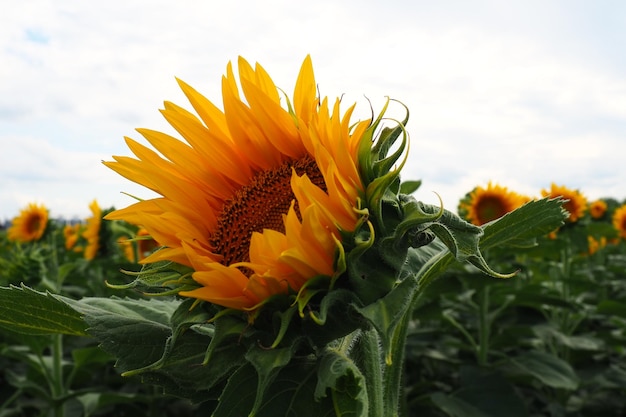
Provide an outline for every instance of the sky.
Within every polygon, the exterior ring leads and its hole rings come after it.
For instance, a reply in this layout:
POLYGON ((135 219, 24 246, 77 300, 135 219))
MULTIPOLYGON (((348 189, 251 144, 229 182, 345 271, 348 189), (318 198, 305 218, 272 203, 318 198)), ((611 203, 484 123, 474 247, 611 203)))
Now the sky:
POLYGON ((321 94, 357 104, 357 117, 369 117, 371 104, 378 111, 388 95, 409 107, 410 150, 402 180, 423 180, 415 198, 436 205, 440 195, 447 210, 455 211, 460 198, 477 186, 485 186, 491 181, 534 198, 553 183, 580 190, 589 200, 605 197, 626 199, 626 2, 618 0, 579 1, 575 0, 477 1, 272 0, 192 1, 132 0, 101 2, 32 0, 13 3, 0 15, 0 221, 9 220, 31 201, 48 206, 52 218, 82 218, 90 215, 88 204, 95 198, 102 208, 122 208, 134 202, 124 192, 144 198, 155 196, 100 164, 116 155, 132 155, 124 143, 124 135, 140 140, 135 127, 173 132, 159 112, 166 100, 191 109, 175 80, 179 77, 221 107, 221 78, 228 62, 243 56, 250 62, 260 62, 278 86, 291 94, 302 61, 310 53, 321 94))

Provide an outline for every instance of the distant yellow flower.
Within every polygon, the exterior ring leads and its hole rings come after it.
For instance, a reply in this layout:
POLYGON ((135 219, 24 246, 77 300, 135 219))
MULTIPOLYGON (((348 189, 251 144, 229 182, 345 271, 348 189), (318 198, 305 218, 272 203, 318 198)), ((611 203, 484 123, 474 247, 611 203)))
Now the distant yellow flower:
POLYGON ((600 249, 604 248, 607 244, 607 240, 606 237, 602 236, 599 241, 592 236, 588 236, 588 249, 589 255, 593 255, 595 253, 600 249))
POLYGON ((238 78, 229 64, 222 83, 223 111, 183 81, 178 82, 199 117, 167 101, 162 114, 185 140, 184 142, 160 132, 144 129, 137 130, 162 156, 131 139, 125 140, 138 159, 118 156, 105 164, 120 174, 158 193, 162 197, 141 201, 108 215, 106 219, 120 219, 144 227, 164 248, 147 257, 142 263, 168 260, 192 267, 195 271, 193 277, 202 287, 179 294, 242 310, 253 310, 273 295, 297 291, 310 279, 319 275, 333 276, 343 233, 354 231, 361 216, 358 211, 365 190, 359 174, 358 152, 360 143, 371 121, 352 122, 353 105, 342 115, 339 98, 332 105, 326 98, 318 99, 311 60, 308 56, 299 71, 292 102, 285 97, 286 109, 281 104, 281 92, 260 64, 253 67, 241 57, 238 62, 238 78))
POLYGON ((140 228, 137 233, 135 239, 131 239, 127 237, 119 237, 118 242, 122 248, 125 257, 131 262, 139 262, 146 258, 151 252, 159 246, 157 242, 152 239, 145 228, 140 228), (135 245, 137 245, 137 253, 140 259, 136 259, 135 245))
POLYGON ((138 239, 137 241, 139 257, 139 261, 141 261, 151 254, 155 249, 159 247, 159 244, 153 239, 145 228, 140 228, 136 235, 138 239))
POLYGON ((477 187, 470 193, 468 200, 460 202, 459 209, 466 212, 466 217, 468 221, 476 225, 482 225, 501 217, 510 212, 516 209, 528 201, 528 198, 509 190, 505 187, 498 185, 494 185, 489 181, 487 188, 477 187))
POLYGON ((46 229, 48 220, 48 209, 43 205, 38 205, 34 203, 30 203, 26 208, 21 210, 19 215, 12 220, 12 226, 8 229, 7 236, 9 240, 23 242, 37 241, 42 237, 46 229))
POLYGON ((102 211, 96 200, 93 200, 89 207, 92 213, 91 217, 87 218, 85 229, 81 236, 87 240, 84 252, 84 258, 88 260, 93 260, 96 256, 100 248, 100 243, 99 238, 102 216, 102 211))
POLYGON ((618 233, 619 237, 626 239, 626 203, 620 207, 616 209, 613 215, 613 224, 618 233))
POLYGON ((563 207, 569 212, 569 216, 567 220, 570 222, 575 222, 583 216, 587 208, 587 201, 583 194, 576 190, 571 190, 564 186, 559 186, 553 183, 552 182, 550 190, 542 190, 541 192, 544 197, 551 197, 553 198, 560 197, 568 201, 564 203, 563 207))
POLYGON ((73 225, 68 224, 64 226, 63 232, 65 240, 65 248, 68 250, 74 248, 80 236, 81 224, 77 223, 73 225))
POLYGON ((117 239, 117 243, 119 244, 126 259, 131 262, 137 262, 135 258, 135 250, 131 239, 127 236, 122 236, 117 239))
POLYGON ((607 203, 603 200, 600 199, 593 202, 589 205, 589 211, 591 216, 595 219, 599 219, 603 217, 606 212, 607 208, 607 203))

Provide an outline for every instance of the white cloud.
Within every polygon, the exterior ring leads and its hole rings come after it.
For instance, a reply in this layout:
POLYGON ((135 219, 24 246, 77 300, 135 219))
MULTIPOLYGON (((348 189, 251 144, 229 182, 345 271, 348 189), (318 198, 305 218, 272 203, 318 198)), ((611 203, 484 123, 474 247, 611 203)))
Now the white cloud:
POLYGON ((1 174, 0 218, 13 216, 30 199, 43 200, 64 216, 85 214, 89 200, 97 196, 102 205, 124 206, 130 201, 117 193, 128 190, 143 197, 148 194, 100 165, 99 160, 127 153, 122 136, 138 137, 133 128, 145 127, 172 132, 157 111, 167 99, 189 108, 173 77, 182 78, 219 103, 220 79, 228 60, 235 60, 239 54, 261 62, 280 86, 290 93, 302 58, 311 52, 322 95, 345 95, 345 102, 358 101, 361 116, 370 115, 366 95, 378 110, 386 94, 404 102, 410 109, 411 156, 404 178, 423 178, 424 184, 419 196, 436 204, 437 200, 428 190, 438 191, 450 209, 466 191, 492 180, 531 195, 555 181, 592 195, 623 198, 626 173, 619 159, 625 149, 623 133, 626 125, 626 82, 600 53, 610 54, 615 37, 595 38, 581 31, 585 10, 560 1, 548 7, 533 4, 499 8, 489 3, 449 8, 418 2, 390 2, 383 7, 373 2, 240 2, 227 2, 113 2, 96 7, 80 1, 59 3, 40 1, 16 3, 0 28, 0 105, 1 174))

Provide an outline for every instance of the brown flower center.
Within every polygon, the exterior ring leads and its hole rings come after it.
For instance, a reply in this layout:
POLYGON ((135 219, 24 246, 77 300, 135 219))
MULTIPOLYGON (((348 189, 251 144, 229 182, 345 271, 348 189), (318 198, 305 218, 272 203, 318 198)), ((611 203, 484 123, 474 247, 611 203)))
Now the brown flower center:
POLYGON ((39 230, 40 230, 42 221, 41 217, 37 214, 33 214, 27 219, 26 224, 26 230, 29 235, 36 235, 39 230))
MULTIPOLYGON (((262 232, 264 228, 284 232, 283 215, 287 213, 291 204, 295 197, 291 188, 292 167, 299 176, 306 174, 313 183, 321 188, 326 189, 323 177, 314 159, 308 154, 302 158, 286 162, 274 169, 260 172, 251 180, 249 184, 239 189, 233 198, 226 202, 219 216, 216 229, 210 238, 210 242, 214 248, 214 252, 223 256, 222 264, 227 265, 234 263, 249 261, 249 250, 250 240, 253 232, 262 232)), ((295 211, 299 214, 297 202, 295 211)))
POLYGON ((505 204, 500 197, 492 196, 490 197, 483 197, 478 203, 476 209, 476 213, 479 221, 481 225, 501 217, 508 212, 507 208, 505 204))

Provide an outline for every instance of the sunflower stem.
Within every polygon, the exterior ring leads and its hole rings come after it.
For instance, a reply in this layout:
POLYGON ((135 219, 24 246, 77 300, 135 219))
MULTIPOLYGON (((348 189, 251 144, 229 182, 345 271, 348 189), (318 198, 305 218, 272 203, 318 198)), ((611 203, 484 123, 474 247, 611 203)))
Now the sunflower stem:
POLYGON ((486 285, 480 297, 479 326, 479 342, 477 355, 478 362, 480 366, 486 366, 488 361, 489 342, 490 334, 490 327, 489 312, 490 298, 489 296, 490 286, 486 285))
POLYGON ((54 417, 64 417, 64 404, 61 399, 64 392, 63 371, 62 367, 63 353, 63 334, 54 334, 52 337, 52 375, 51 388, 54 405, 54 417))
MULTIPOLYGON (((413 303, 410 303, 403 316, 395 329, 390 350, 387 356, 392 361, 386 367, 384 374, 384 382, 385 414, 379 414, 389 417, 398 417, 407 415, 407 411, 402 401, 402 390, 404 371, 404 364, 406 343, 411 314, 413 310, 413 303)), ((385 365, 385 360, 381 362, 385 365)))
POLYGON ((368 413, 370 417, 383 416, 384 414, 385 404, 383 392, 384 388, 383 372, 384 362, 383 353, 380 346, 380 341, 375 331, 371 329, 362 332, 361 337, 358 342, 359 349, 362 356, 363 373, 367 376, 367 385, 369 409, 368 413))

